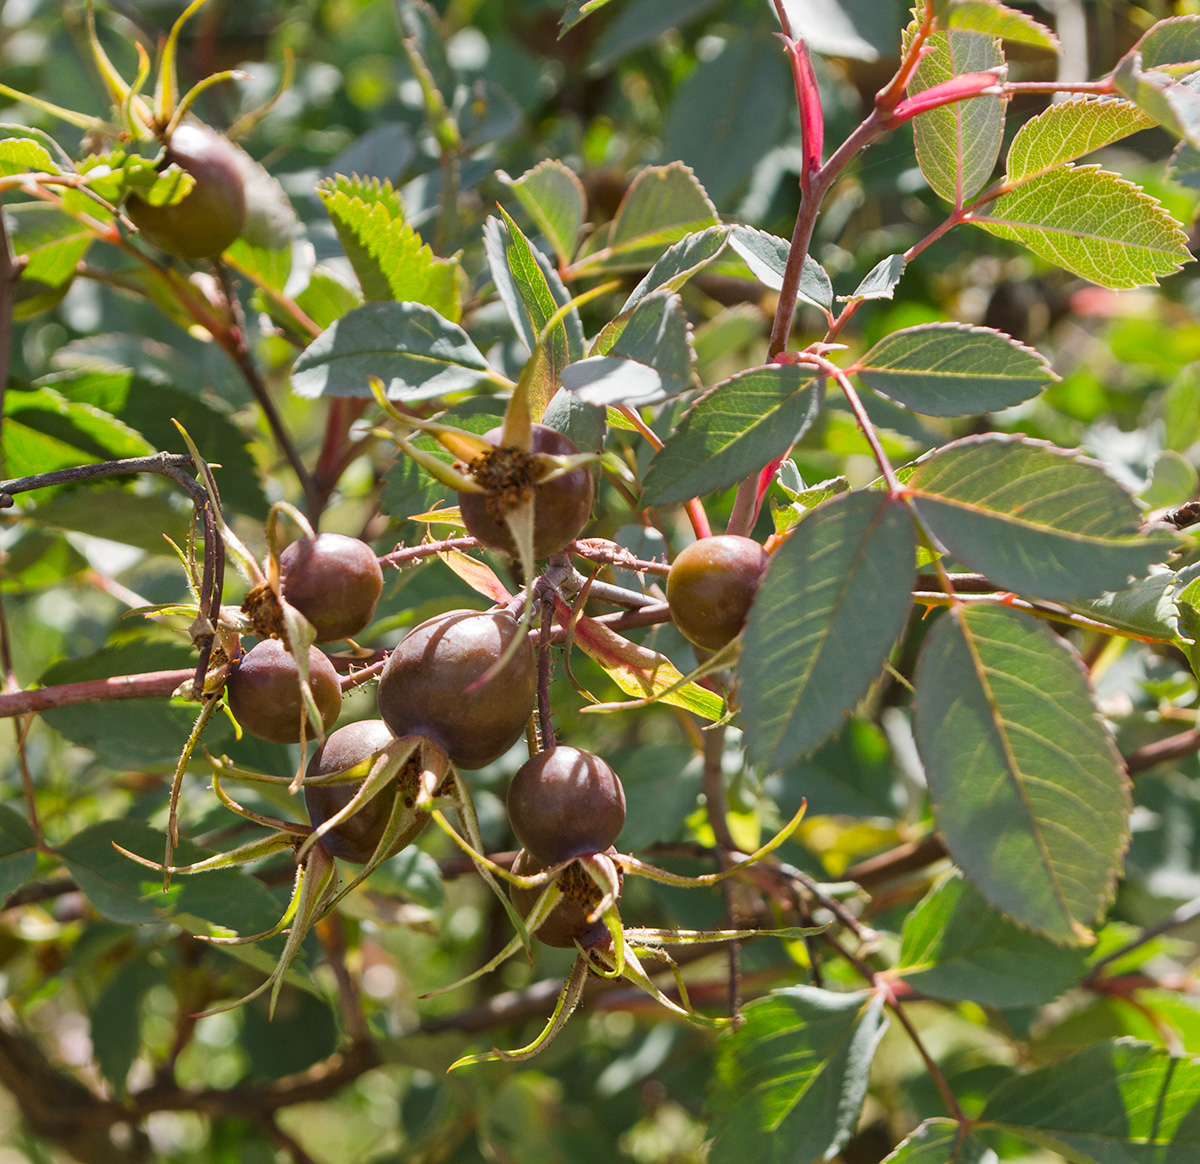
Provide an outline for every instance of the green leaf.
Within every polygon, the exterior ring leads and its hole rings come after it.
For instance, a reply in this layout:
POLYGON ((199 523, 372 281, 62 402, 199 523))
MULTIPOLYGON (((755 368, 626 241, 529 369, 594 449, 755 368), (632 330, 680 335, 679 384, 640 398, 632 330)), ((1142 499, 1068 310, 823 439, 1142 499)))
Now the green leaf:
POLYGON ((0 141, 0 176, 5 177, 34 172, 55 175, 61 173, 59 168, 44 145, 29 138, 8 138, 0 141))
POLYGON ((1170 72, 1190 70, 1200 65, 1200 16, 1186 15, 1157 21, 1133 46, 1134 50, 1140 52, 1143 66, 1148 69, 1158 69, 1170 72))
MULTIPOLYGON (((920 114, 912 120, 918 165, 932 189, 945 200, 958 206, 981 190, 993 171, 1003 138, 1005 102, 998 94, 958 101, 920 114)), ((963 74, 987 71, 1005 64, 998 43, 990 36, 974 32, 952 30, 932 34, 907 90, 911 96, 963 74)))
POLYGON ((1095 708, 1078 655, 1042 623, 1005 608, 976 606, 949 610, 940 617, 924 643, 916 670, 914 734, 926 770, 935 817, 950 855, 988 901, 1017 922, 1062 944, 1088 939, 1088 928, 1111 901, 1128 837, 1129 792, 1123 762, 1095 708))
MULTIPOLYGON (((678 294, 661 288, 640 300, 632 310, 624 312, 603 329, 592 345, 590 356, 619 357, 626 361, 634 361, 653 370, 658 379, 657 400, 673 396, 697 386, 691 329, 678 294)), ((639 378, 644 392, 650 390, 650 382, 644 373, 630 368, 624 379, 639 378)), ((567 382, 573 378, 564 372, 564 385, 574 387, 567 382)))
POLYGON ((956 873, 934 888, 904 922, 899 960, 893 972, 922 995, 953 1001, 971 1001, 983 1006, 1007 1008, 1048 1004, 1077 985, 1087 971, 1086 957, 1080 949, 1059 947, 1044 937, 1023 931, 990 906, 970 883, 956 873))
POLYGON ((622 200, 611 228, 607 247, 596 255, 581 259, 575 266, 590 269, 616 270, 644 268, 654 263, 667 248, 687 236, 720 224, 716 209, 689 167, 680 162, 672 162, 666 165, 645 167, 634 179, 622 200))
POLYGON ((895 254, 887 257, 879 262, 863 279, 852 295, 837 297, 842 302, 852 302, 876 299, 893 299, 895 288, 903 274, 907 263, 902 254, 895 254))
POLYGON ((1163 1048, 1132 1040, 1122 1039, 1088 1047, 1062 1062, 1008 1080, 990 1096, 982 1114, 982 1124, 1007 1130, 1024 1140, 1063 1154, 1075 1164, 1182 1164, 1200 1158, 1200 1059, 1172 1055, 1163 1048))
MULTIPOLYGON (((748 226, 734 226, 729 236, 729 246, 742 257, 755 277, 772 291, 781 289, 790 247, 788 241, 748 226)), ((824 311, 830 311, 833 304, 833 289, 828 274, 812 256, 805 254, 798 291, 798 298, 824 311)))
POLYGON ((1158 277, 1172 273, 1191 258, 1185 232, 1157 201, 1130 182, 1093 166, 1067 166, 1042 173, 970 214, 968 220, 999 236, 1020 243, 1044 259, 1111 289, 1123 289, 1156 284, 1158 277))
POLYGON ((1132 134, 1153 126, 1153 120, 1129 101, 1077 95, 1052 105, 1023 124, 1014 137, 1006 159, 1006 182, 1020 182, 1081 157, 1132 134))
POLYGON ((263 167, 239 149, 238 154, 245 191, 246 217, 241 233, 224 254, 224 260, 260 285, 282 293, 294 280, 303 285, 313 264, 312 249, 305 239, 304 229, 280 183, 263 167))
POLYGON ((108 920, 129 925, 136 925, 156 921, 169 906, 171 898, 162 892, 162 878, 117 851, 114 844, 151 860, 160 861, 164 852, 165 836, 139 819, 119 819, 100 822, 77 833, 57 848, 56 852, 93 907, 108 920))
MULTIPOLYGON (((148 455, 155 450, 145 440, 120 420, 89 403, 72 402, 48 386, 37 389, 8 393, 5 399, 6 420, 3 433, 3 450, 6 475, 17 477, 113 459, 148 455)), ((37 497, 49 497, 48 490, 38 490, 37 497)))
POLYGON ((645 478, 642 504, 659 505, 682 501, 736 484, 784 453, 814 421, 823 400, 824 380, 816 381, 812 370, 795 365, 769 365, 743 372, 715 386, 695 403, 661 450, 655 454, 645 478))
MULTIPOLYGON (((490 217, 484 225, 484 243, 488 264, 498 293, 521 341, 533 353, 548 322, 571 299, 561 280, 541 254, 532 246, 513 220, 501 209, 501 218, 490 217)), ((563 367, 584 357, 584 335, 578 311, 573 307, 553 328, 547 338, 544 359, 539 362, 538 379, 531 396, 533 419, 537 422, 560 384, 563 367)))
POLYGON ((758 31, 730 37, 716 57, 700 62, 675 91, 663 130, 665 155, 680 158, 688 164, 715 203, 724 203, 745 186, 755 166, 775 142, 785 122, 790 89, 786 58, 777 41, 760 23, 758 31))
POLYGON ((20 284, 40 284, 57 289, 70 282, 75 276, 77 265, 83 259, 96 236, 93 231, 56 206, 44 203, 32 202, 5 207, 5 214, 8 221, 14 252, 28 260, 20 276, 20 284))
POLYGON ((1150 639, 1169 642, 1173 636, 1172 630, 1176 615, 1175 589, 1178 576, 1168 569, 1160 568, 1120 590, 1108 592, 1095 599, 1063 603, 1067 608, 1112 627, 1150 639))
POLYGON ((563 15, 560 19, 560 37, 586 17, 607 4, 610 0, 569 0, 563 15))
MULTIPOLYGON (((43 713, 43 720, 75 745, 92 750, 100 762, 122 771, 134 766, 161 768, 173 767, 199 711, 198 705, 161 698, 139 698, 87 703, 54 708, 43 713)), ((40 681, 46 686, 95 680, 140 673, 195 668, 196 652, 184 642, 158 639, 133 639, 89 654, 56 662, 42 673, 40 681)))
POLYGON ((880 671, 909 614, 915 565, 916 537, 908 509, 875 490, 843 494, 817 507, 774 552, 749 615, 738 671, 743 729, 751 761, 776 769, 815 749, 837 730, 845 717, 865 695, 880 671))
POLYGON ((877 344, 851 369, 869 388, 917 412, 939 416, 959 416, 1003 409, 1035 396, 1058 378, 1040 353, 993 329, 953 323, 935 323, 895 331, 877 344))
MULTIPOLYGON (((37 522, 50 528, 75 531, 137 547, 151 554, 169 557, 175 572, 179 567, 174 551, 165 539, 164 534, 182 546, 187 536, 190 510, 180 506, 167 494, 175 487, 163 487, 157 491, 143 494, 118 486, 102 483, 94 483, 83 489, 65 489, 36 507, 37 522)), ((91 705, 99 712, 101 705, 91 705)))
POLYGON ((393 301, 425 304, 453 323, 460 316, 456 261, 437 258, 405 220, 401 201, 388 181, 349 179, 339 175, 319 183, 317 192, 329 214, 368 301, 393 301))
POLYGON ((1164 558, 1176 541, 1169 535, 1140 535, 1140 512, 1130 495, 1095 461, 1027 438, 992 434, 948 443, 918 463, 909 481, 917 511, 935 537, 963 564, 984 574, 999 588, 1046 598, 1078 599, 1124 588, 1130 576, 1140 576, 1164 558))
POLYGON ((143 999, 152 987, 164 983, 165 976, 162 970, 152 965, 145 953, 121 963, 95 999, 90 1009, 90 1032, 97 1063, 103 1076, 118 1094, 124 1094, 127 1075, 141 1047, 141 1015, 143 999))
POLYGON ((931 1119, 924 1122, 886 1157, 882 1164, 997 1164, 997 1156, 975 1136, 968 1133, 957 1121, 949 1119, 931 1119))
POLYGON ((837 993, 799 985, 747 1003, 743 1011, 744 1025, 720 1043, 708 1107, 712 1114, 710 1164, 809 1164, 832 1159, 854 1130, 866 1092, 871 1059, 886 1027, 881 994, 865 992, 837 993))
POLYGON ((718 226, 687 236, 668 250, 655 264, 630 295, 621 309, 621 314, 629 311, 652 292, 659 290, 677 291, 696 274, 721 254, 729 235, 730 227, 718 226))
POLYGON ((376 302, 365 305, 339 318, 298 357, 293 370, 292 389, 300 397, 341 396, 371 397, 367 377, 378 376, 385 382, 388 398, 411 401, 450 396, 495 380, 483 356, 463 330, 428 307, 417 303, 376 302))
POLYGON ((550 243, 562 265, 569 263, 575 251, 581 228, 586 216, 586 195, 582 184, 575 172, 563 162, 547 158, 515 180, 502 173, 498 175, 513 191, 527 212, 550 243))
POLYGON ((152 449, 180 453, 189 451, 172 420, 177 420, 188 432, 203 456, 221 467, 214 470, 224 508, 265 520, 268 508, 258 467, 248 440, 228 415, 201 398, 174 386, 142 377, 126 369, 71 372, 48 378, 42 383, 71 401, 89 404, 115 417, 148 441, 152 449))
POLYGON ((306 287, 295 298, 296 304, 322 329, 328 328, 334 322, 363 304, 363 299, 358 289, 341 279, 332 271, 323 267, 316 267, 306 287))
POLYGON ((1173 152, 1166 171, 1166 176, 1188 188, 1200 188, 1200 151, 1186 141, 1181 140, 1173 152))
POLYGON ((990 35, 1014 42, 1058 52, 1060 45, 1056 34, 1026 13, 992 0, 954 0, 947 9, 946 18, 949 28, 990 35))
POLYGON ((0 903, 23 884, 34 872, 37 860, 36 838, 31 827, 25 818, 9 807, 0 805, 0 903))
POLYGON ((1112 77, 1117 90, 1131 100, 1157 123, 1195 146, 1200 145, 1200 94, 1188 80, 1178 84, 1167 74, 1154 71, 1147 72, 1142 69, 1140 54, 1134 51, 1122 58, 1112 77))

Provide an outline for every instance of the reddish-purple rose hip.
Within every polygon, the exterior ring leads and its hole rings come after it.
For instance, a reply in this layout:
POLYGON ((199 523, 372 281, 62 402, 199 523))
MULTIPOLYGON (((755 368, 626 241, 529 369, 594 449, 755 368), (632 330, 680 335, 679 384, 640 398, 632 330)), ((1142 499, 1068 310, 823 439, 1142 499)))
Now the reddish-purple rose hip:
POLYGON ((611 768, 596 754, 567 746, 558 746, 531 757, 515 774, 508 790, 507 805, 510 822, 518 840, 533 858, 549 866, 586 853, 604 852, 616 841, 625 821, 626 802, 621 782, 611 768))
MULTIPOLYGON (((561 550, 578 536, 590 517, 594 492, 590 470, 584 466, 532 487, 534 514, 533 553, 539 559, 561 550)), ((516 558, 517 548, 508 526, 498 510, 505 499, 503 494, 459 492, 457 499, 468 532, 489 548, 516 558)), ((566 436, 546 426, 535 423, 532 427, 531 453, 570 456, 579 454, 579 448, 566 436)), ((516 453, 512 467, 502 458, 506 450, 499 449, 489 456, 489 470, 480 474, 481 484, 494 477, 496 484, 510 484, 521 476, 523 454, 516 453)), ((484 434, 485 440, 498 445, 503 429, 496 428, 484 434)))
POLYGON ((354 637, 370 623, 383 587, 383 575, 374 551, 360 539, 336 533, 321 533, 314 538, 302 538, 288 545, 280 556, 281 588, 284 598, 304 615, 316 630, 318 642, 329 642, 354 637))
MULTIPOLYGON (((258 643, 232 667, 226 685, 226 697, 230 708, 244 730, 261 739, 281 743, 299 743, 302 704, 297 663, 279 639, 269 639, 258 643)), ((309 647, 309 684, 326 732, 333 726, 341 710, 341 689, 338 675, 326 656, 314 647, 309 647)), ((310 724, 305 735, 311 739, 314 733, 310 724)))
POLYGON ((423 735, 442 747, 456 766, 469 769, 481 768, 499 757, 519 739, 533 710, 536 690, 536 661, 534 649, 517 621, 505 612, 482 613, 459 609, 436 617, 416 627, 392 652, 381 674, 377 697, 380 715, 396 736, 423 735), (516 638, 520 642, 504 667, 484 687, 468 691, 501 657, 516 638))

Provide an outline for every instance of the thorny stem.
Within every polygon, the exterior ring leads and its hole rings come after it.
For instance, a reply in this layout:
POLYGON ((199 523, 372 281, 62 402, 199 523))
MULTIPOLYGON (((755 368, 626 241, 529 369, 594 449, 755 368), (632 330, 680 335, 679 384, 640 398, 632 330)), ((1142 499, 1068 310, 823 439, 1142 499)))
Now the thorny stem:
MULTIPOLYGON (((4 217, 3 201, 0 197, 0 426, 3 422, 12 348, 13 315, 16 297, 16 283, 23 265, 15 257, 4 217)), ((44 845, 44 837, 37 807, 32 773, 28 761, 26 741, 32 720, 13 720, 16 751, 28 821, 39 849, 44 845)), ((4 598, 0 593, 0 669, 3 673, 4 692, 20 690, 15 671, 10 634, 4 598)))
POLYGON ((554 747, 556 742, 551 711, 550 687, 552 658, 551 649, 551 639, 554 623, 555 600, 553 595, 546 595, 541 602, 539 640, 537 654, 537 688, 538 722, 541 747, 543 751, 554 747))
POLYGON ((666 577, 671 567, 665 562, 640 559, 615 543, 589 539, 574 542, 568 548, 568 552, 591 561, 623 568, 634 572, 655 574, 666 577))
POLYGON ((465 550, 478 548, 479 544, 476 538, 469 536, 457 536, 434 542, 426 542, 414 547, 399 548, 388 554, 379 556, 378 560, 381 568, 390 566, 398 569, 410 563, 451 550, 465 550))
POLYGON ((215 260, 214 265, 231 318, 231 325, 219 330, 214 337, 241 372, 261 408, 277 445, 297 477, 305 497, 309 518, 315 523, 320 519, 321 499, 317 488, 285 426, 267 385, 258 368, 247 342, 244 315, 227 266, 219 260, 215 260))

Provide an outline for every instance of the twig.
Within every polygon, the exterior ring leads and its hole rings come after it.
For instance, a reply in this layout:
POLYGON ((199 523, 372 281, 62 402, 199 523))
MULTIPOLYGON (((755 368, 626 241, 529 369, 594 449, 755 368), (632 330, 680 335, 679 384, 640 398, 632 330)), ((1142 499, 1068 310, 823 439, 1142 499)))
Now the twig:
POLYGON ((478 548, 479 543, 476 538, 468 536, 456 536, 439 541, 423 543, 419 546, 399 548, 378 558, 381 569, 390 566, 398 569, 412 562, 421 560, 451 550, 464 550, 478 548))
POLYGON ((1192 729, 1153 742, 1136 749, 1125 757, 1127 772, 1132 775, 1168 761, 1182 758, 1200 751, 1200 729, 1192 729))
POLYGON ((161 698, 169 696, 194 675, 191 668, 117 676, 0 694, 0 718, 26 714, 85 703, 144 698, 161 698))
POLYGON ((214 265, 232 320, 232 326, 218 332, 215 337, 238 368, 262 410, 277 445, 297 477, 305 497, 309 519, 316 523, 320 515, 320 502, 319 491, 292 440, 246 341, 245 318, 227 266, 217 259, 214 265))
POLYGON ((1096 979, 1103 968, 1119 960, 1154 939, 1192 922, 1200 918, 1200 898, 1196 898, 1180 907, 1163 920, 1145 929, 1134 939, 1094 963, 1085 980, 1085 984, 1096 979))
POLYGON ((909 842, 852 866, 845 871, 844 878, 868 889, 925 868, 948 856, 940 835, 933 833, 915 842, 909 842))

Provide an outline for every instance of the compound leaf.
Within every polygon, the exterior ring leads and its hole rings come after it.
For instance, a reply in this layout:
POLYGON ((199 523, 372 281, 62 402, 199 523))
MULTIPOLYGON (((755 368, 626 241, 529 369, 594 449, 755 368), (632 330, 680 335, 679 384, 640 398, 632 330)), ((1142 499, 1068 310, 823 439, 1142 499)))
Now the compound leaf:
POLYGON ((830 736, 869 689, 903 627, 910 608, 916 544, 912 520, 905 506, 874 490, 842 494, 814 509, 773 555, 749 615, 739 667, 743 728, 751 761, 777 768, 816 748, 830 736))
POLYGON ((1064 1061, 1007 1080, 989 1097, 980 1124, 1005 1129, 1028 1141, 1062 1154, 1077 1164, 1182 1164, 1200 1157, 1200 1058, 1175 1056, 1163 1048, 1129 1039, 1121 1039, 1085 1048, 1064 1061))
POLYGON ((376 302, 348 312, 322 333, 297 359, 292 374, 292 390, 299 396, 311 398, 322 396, 371 396, 367 377, 377 376, 384 381, 389 398, 413 401, 464 392, 495 379, 484 358, 464 331, 429 307, 416 303, 376 302))
POLYGON ((564 163, 555 159, 546 159, 515 180, 501 175, 553 248, 561 264, 567 264, 574 253, 578 237, 586 215, 586 195, 579 177, 564 163))
POLYGON ((871 1060, 887 1024, 882 1012, 882 995, 865 992, 837 993, 799 985, 748 1003, 743 1010, 744 1026, 721 1042, 708 1106, 712 1114, 710 1164, 807 1164, 832 1159, 853 1131, 866 1091, 871 1060))
POLYGON ((822 402, 824 381, 815 380, 813 370, 794 365, 769 365, 747 371, 724 381, 698 400, 651 462, 644 484, 643 505, 658 505, 679 502, 735 484, 783 454, 813 422, 822 402))
POLYGON ((1124 289, 1156 284, 1158 277, 1172 273, 1191 258, 1185 232, 1157 201, 1134 184, 1095 166, 1064 166, 1037 175, 970 214, 968 220, 992 233, 1019 243, 1045 259, 1107 288, 1124 289))
POLYGON ((1144 575, 1152 564, 1162 560, 1176 541, 1171 536, 1139 534, 1140 514, 1133 500, 1099 463, 1037 441, 1011 436, 989 435, 950 442, 919 463, 906 485, 913 490, 916 510, 934 536, 963 564, 984 574, 1000 588, 1047 598, 1072 599, 1095 597, 1107 591, 1124 589, 1131 575, 1144 575))
POLYGON ((1022 925, 1064 944, 1088 939, 1088 928, 1111 900, 1128 836, 1129 791, 1122 761, 1093 704, 1079 657, 1042 623, 1005 608, 976 606, 949 610, 938 620, 923 646, 916 671, 914 733, 926 771, 936 819, 951 856, 988 902, 1022 925))
POLYGON ((935 323, 895 331, 877 344, 852 369, 868 387, 914 411, 936 416, 959 416, 1002 409, 1029 399, 1058 378, 1040 353, 993 329, 953 323, 935 323))
MULTIPOLYGON (((981 189, 993 171, 1003 137, 1005 101, 997 94, 959 101, 921 113, 912 122, 918 164, 933 191, 957 207, 981 189)), ((983 72, 1002 66, 1005 61, 997 40, 977 32, 953 30, 933 34, 926 42, 926 50, 908 87, 911 96, 963 74, 983 72)))
POLYGON ((1064 948, 1039 935, 1023 931, 988 904, 971 883, 956 873, 934 888, 904 922, 899 960, 894 971, 922 995, 954 1001, 971 1001, 983 1006, 1006 1007, 1046 1005, 1077 985, 1086 971, 1085 955, 1077 948, 1064 948))

